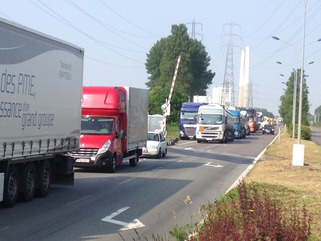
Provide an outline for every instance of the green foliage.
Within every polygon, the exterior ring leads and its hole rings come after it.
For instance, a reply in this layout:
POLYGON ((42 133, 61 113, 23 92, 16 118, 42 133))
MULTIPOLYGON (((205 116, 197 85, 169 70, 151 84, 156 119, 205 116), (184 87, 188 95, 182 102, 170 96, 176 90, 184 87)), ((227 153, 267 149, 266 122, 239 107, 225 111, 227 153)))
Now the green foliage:
POLYGON ((255 107, 254 109, 258 112, 262 112, 263 116, 268 116, 266 117, 274 118, 274 114, 273 113, 268 111, 267 109, 255 107))
MULTIPOLYGON (((284 94, 280 97, 281 103, 279 107, 279 112, 282 118, 283 118, 283 122, 289 126, 292 124, 293 101, 294 85, 295 75, 295 71, 294 70, 286 83, 287 89, 286 89, 284 94)), ((303 81, 302 102, 302 124, 305 125, 309 125, 308 118, 309 108, 308 93, 308 87, 306 83, 306 82, 305 78, 303 81)), ((299 104, 300 80, 301 71, 302 70, 298 69, 297 81, 296 96, 296 123, 298 122, 299 104)))
MULTIPOLYGON (((161 106, 165 103, 165 101, 168 97, 169 91, 170 91, 169 87, 167 88, 162 88, 158 86, 154 88, 149 91, 149 114, 162 114, 161 106)), ((181 104, 182 102, 186 101, 187 97, 187 95, 182 88, 183 87, 177 86, 173 92, 174 93, 171 100, 171 110, 170 115, 167 119, 167 122, 178 122, 179 110, 180 112, 181 104)))
POLYGON ((294 240, 307 240, 311 233, 311 216, 307 211, 305 205, 300 209, 296 207, 286 208, 277 200, 271 197, 268 191, 255 183, 246 184, 245 182, 241 182, 237 188, 237 195, 234 194, 223 202, 218 202, 209 210, 208 215, 203 224, 198 226, 196 230, 197 235, 190 238, 189 241, 218 240, 231 240, 235 241, 252 240, 277 240, 281 241, 294 240))
POLYGON ((177 121, 178 116, 177 115, 181 107, 181 103, 192 99, 194 95, 206 95, 206 89, 210 86, 215 75, 211 70, 207 70, 211 60, 206 51, 204 46, 200 41, 190 38, 187 32, 187 27, 183 24, 172 26, 171 35, 156 42, 147 55, 146 68, 148 74, 150 74, 149 81, 145 84, 150 88, 149 97, 149 114, 161 113, 161 107, 165 102, 168 97, 172 83, 172 81, 176 66, 178 57, 180 55, 181 59, 171 100, 171 114, 168 118, 169 122, 177 121))
POLYGON ((185 228, 183 227, 179 227, 178 225, 174 225, 172 229, 168 233, 176 239, 176 241, 184 241, 186 237, 186 235, 185 228))
POLYGON ((307 140, 311 140, 312 132, 309 126, 303 125, 301 127, 301 135, 302 139, 307 140))
POLYGON ((170 140, 174 140, 179 138, 179 126, 178 128, 179 124, 177 122, 174 122, 167 124, 167 135, 166 139, 170 141, 170 140))
MULTIPOLYGON (((301 125, 301 138, 305 140, 311 140, 312 132, 309 126, 305 125, 301 125)), ((298 132, 298 125, 295 125, 295 138, 297 138, 298 132)), ((290 125, 289 132, 291 134, 293 129, 292 130, 292 125, 290 125)))

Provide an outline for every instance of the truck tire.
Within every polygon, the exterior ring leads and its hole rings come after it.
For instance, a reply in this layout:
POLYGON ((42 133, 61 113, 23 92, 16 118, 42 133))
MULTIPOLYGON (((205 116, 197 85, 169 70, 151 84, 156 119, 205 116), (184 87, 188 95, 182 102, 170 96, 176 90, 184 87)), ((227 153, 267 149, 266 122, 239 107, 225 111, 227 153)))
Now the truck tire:
POLYGON ((115 173, 116 167, 116 155, 113 155, 112 159, 110 159, 112 160, 108 162, 107 168, 107 172, 110 173, 115 173))
POLYGON ((18 168, 17 169, 16 165, 11 165, 9 168, 8 173, 6 176, 4 186, 4 194, 3 203, 4 207, 10 208, 8 207, 13 207, 19 195, 20 187, 20 178, 18 168))
POLYGON ((25 202, 31 201, 35 194, 37 181, 37 172, 34 163, 29 163, 23 168, 21 178, 22 176, 21 183, 21 200, 25 202))
POLYGON ((159 149, 158 153, 156 157, 158 158, 156 159, 160 159, 161 157, 161 149, 159 149))
POLYGON ((234 134, 235 133, 231 132, 230 133, 229 141, 234 142, 234 134))
POLYGON ((137 151, 135 153, 135 158, 130 159, 129 162, 129 163, 131 167, 136 167, 139 159, 137 151))
POLYGON ((40 197, 44 197, 47 196, 50 190, 51 182, 52 179, 51 166, 50 162, 47 160, 43 161, 43 162, 40 167, 38 177, 39 175, 39 184, 37 192, 40 197))
POLYGON ((167 154, 167 147, 164 152, 162 154, 163 157, 165 158, 167 154))
POLYGON ((228 133, 226 132, 224 132, 223 139, 219 142, 223 143, 227 143, 228 141, 228 133))

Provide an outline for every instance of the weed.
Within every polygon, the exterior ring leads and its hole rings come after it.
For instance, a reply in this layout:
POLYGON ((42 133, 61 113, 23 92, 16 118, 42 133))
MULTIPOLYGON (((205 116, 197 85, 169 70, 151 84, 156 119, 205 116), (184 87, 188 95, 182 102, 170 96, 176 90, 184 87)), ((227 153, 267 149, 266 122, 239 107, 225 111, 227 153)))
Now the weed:
POLYGON ((286 240, 307 240, 311 232, 310 224, 311 219, 304 204, 301 210, 295 207, 291 209, 285 209, 274 199, 270 197, 269 193, 263 187, 256 183, 247 184, 242 181, 237 188, 238 195, 226 197, 215 203, 210 210, 206 219, 203 224, 198 226, 196 230, 197 234, 188 239, 191 241, 208 241, 213 240, 217 241, 226 240, 240 241, 247 240, 275 240, 279 241, 286 240))

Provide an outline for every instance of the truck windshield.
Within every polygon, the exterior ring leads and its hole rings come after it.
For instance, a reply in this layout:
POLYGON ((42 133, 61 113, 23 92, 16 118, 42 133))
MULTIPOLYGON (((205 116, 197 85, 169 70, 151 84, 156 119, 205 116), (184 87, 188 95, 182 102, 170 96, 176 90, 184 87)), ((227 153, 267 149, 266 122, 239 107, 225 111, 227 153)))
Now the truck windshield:
POLYGON ((222 124, 222 115, 208 114, 201 114, 199 117, 199 123, 202 124, 222 124))
POLYGON ((114 126, 114 118, 96 117, 81 116, 81 134, 103 135, 111 135, 113 134, 114 126))
POLYGON ((181 120, 193 120, 195 116, 196 114, 197 116, 197 112, 181 112, 180 117, 181 120))
POLYGON ((233 116, 234 123, 238 124, 239 122, 240 124, 239 117, 238 116, 233 116))

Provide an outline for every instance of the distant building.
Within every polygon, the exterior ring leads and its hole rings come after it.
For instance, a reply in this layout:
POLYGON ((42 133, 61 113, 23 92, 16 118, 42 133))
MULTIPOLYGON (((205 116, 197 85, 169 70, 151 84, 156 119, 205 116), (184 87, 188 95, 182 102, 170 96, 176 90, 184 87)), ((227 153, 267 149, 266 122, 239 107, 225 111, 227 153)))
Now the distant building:
MULTIPOLYGON (((221 104, 225 105, 224 101, 222 100, 223 92, 223 87, 213 87, 212 92, 212 94, 211 103, 213 103, 221 104)), ((232 95, 231 88, 229 88, 228 102, 231 103, 232 95)))

